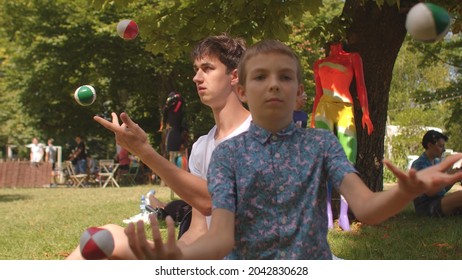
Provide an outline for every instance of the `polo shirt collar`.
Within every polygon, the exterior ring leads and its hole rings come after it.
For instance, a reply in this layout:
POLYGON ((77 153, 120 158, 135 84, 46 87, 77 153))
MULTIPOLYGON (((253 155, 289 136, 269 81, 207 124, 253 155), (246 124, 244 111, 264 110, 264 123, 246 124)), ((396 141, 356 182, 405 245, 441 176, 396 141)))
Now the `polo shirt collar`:
POLYGON ((258 126, 252 121, 249 128, 249 135, 254 138, 258 141, 263 144, 270 141, 270 140, 273 136, 273 142, 275 138, 277 139, 281 139, 285 138, 294 134, 297 129, 296 125, 292 122, 291 121, 290 125, 275 134, 274 134, 269 131, 258 126))

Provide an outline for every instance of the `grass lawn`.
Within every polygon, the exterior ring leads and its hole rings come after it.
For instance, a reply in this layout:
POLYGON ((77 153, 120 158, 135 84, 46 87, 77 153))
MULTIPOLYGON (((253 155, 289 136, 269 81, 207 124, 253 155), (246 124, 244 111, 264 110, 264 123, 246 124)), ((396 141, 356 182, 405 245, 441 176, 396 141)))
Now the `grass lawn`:
MULTIPOLYGON (((122 220, 138 213, 140 196, 147 193, 152 188, 156 189, 156 196, 163 201, 170 200, 170 191, 167 187, 147 186, 112 188, 69 188, 65 187, 26 189, 0 189, 0 218, 2 226, 0 228, 0 260, 55 260, 64 259, 78 244, 81 233, 88 227, 112 223, 125 226, 122 220)), ((442 219, 434 219, 416 216, 411 205, 401 213, 378 226, 369 226, 353 221, 351 232, 342 232, 337 226, 329 233, 328 237, 333 253, 341 258, 357 260, 368 259, 378 260, 383 259, 430 259, 434 260, 447 259, 462 259, 462 220, 461 216, 442 219)))
MULTIPOLYGON (((446 217, 442 219, 417 216, 414 211, 412 203, 410 203, 402 212, 391 218, 379 225, 371 226, 363 224, 359 222, 353 222, 351 232, 344 232, 336 225, 334 230, 330 231, 328 237, 331 248, 334 254, 344 259, 363 260, 454 260, 458 260, 462 259, 462 241, 460 237, 462 233, 462 216, 446 217)), ((451 191, 462 190, 461 185, 455 185, 451 191)), ((386 184, 384 188, 386 191, 391 186, 386 184)))
POLYGON ((0 220, 2 225, 0 229, 0 259, 63 259, 78 245, 81 234, 86 228, 110 223, 125 226, 122 220, 139 213, 140 197, 151 189, 156 189, 158 198, 164 201, 170 200, 170 189, 157 186, 145 186, 112 188, 69 188, 60 186, 56 188, 16 189, 0 189, 0 220))

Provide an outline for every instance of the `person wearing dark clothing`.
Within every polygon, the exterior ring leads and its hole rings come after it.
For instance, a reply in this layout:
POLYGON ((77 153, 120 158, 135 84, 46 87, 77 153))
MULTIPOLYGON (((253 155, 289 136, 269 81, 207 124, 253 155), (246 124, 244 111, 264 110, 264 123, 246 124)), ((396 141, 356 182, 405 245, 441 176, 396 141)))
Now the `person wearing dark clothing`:
POLYGON ((294 112, 293 113, 293 119, 297 126, 298 127, 307 128, 308 114, 304 111, 304 107, 307 101, 307 96, 305 92, 304 92, 299 96, 297 96, 297 98, 294 112))
POLYGON ((183 130, 182 124, 183 118, 183 108, 184 102, 182 97, 179 93, 171 92, 168 96, 166 103, 163 109, 163 121, 165 121, 166 127, 166 150, 171 157, 171 152, 177 152, 180 150, 183 140, 182 134, 183 130))
POLYGON ((87 162, 86 147, 84 142, 81 136, 79 135, 75 137, 75 141, 77 145, 75 150, 71 155, 71 159, 72 161, 75 165, 75 170, 76 174, 86 174, 87 172, 87 162))

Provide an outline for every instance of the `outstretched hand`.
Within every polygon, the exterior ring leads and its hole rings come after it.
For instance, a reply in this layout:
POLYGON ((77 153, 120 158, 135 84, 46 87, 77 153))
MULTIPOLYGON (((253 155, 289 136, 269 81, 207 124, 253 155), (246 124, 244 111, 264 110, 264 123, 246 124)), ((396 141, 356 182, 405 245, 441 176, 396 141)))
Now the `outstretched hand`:
POLYGON ((387 160, 383 161, 389 170, 395 175, 398 180, 398 185, 401 191, 412 199, 423 193, 438 191, 448 185, 451 185, 462 180, 462 172, 451 174, 446 171, 452 168, 453 164, 462 159, 462 154, 456 154, 448 157, 439 164, 417 171, 414 169, 410 169, 409 172, 404 172, 387 160))
POLYGON ((127 237, 130 248, 138 259, 181 259, 183 255, 176 243, 174 220, 169 215, 166 219, 168 235, 167 239, 167 243, 163 243, 158 224, 157 218, 154 214, 150 214, 149 216, 154 244, 148 242, 145 233, 144 222, 140 220, 136 224, 130 223, 125 230, 125 233, 127 237))
POLYGON ((96 121, 109 130, 115 133, 116 143, 123 147, 133 154, 137 155, 143 145, 149 145, 147 135, 144 130, 139 127, 139 125, 132 121, 130 117, 125 113, 121 113, 120 118, 123 124, 120 124, 116 113, 111 113, 112 119, 112 123, 98 116, 94 116, 94 120, 96 121))

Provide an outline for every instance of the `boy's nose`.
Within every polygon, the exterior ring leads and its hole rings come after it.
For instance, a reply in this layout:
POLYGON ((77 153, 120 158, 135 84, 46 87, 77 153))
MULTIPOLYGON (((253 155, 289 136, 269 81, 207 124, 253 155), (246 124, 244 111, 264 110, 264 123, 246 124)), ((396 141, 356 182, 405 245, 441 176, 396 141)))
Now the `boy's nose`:
POLYGON ((193 78, 193 82, 197 82, 201 80, 202 80, 202 73, 201 75, 200 71, 197 71, 193 78))
POLYGON ((270 82, 270 90, 273 91, 279 91, 279 84, 277 80, 278 79, 271 79, 270 82))

